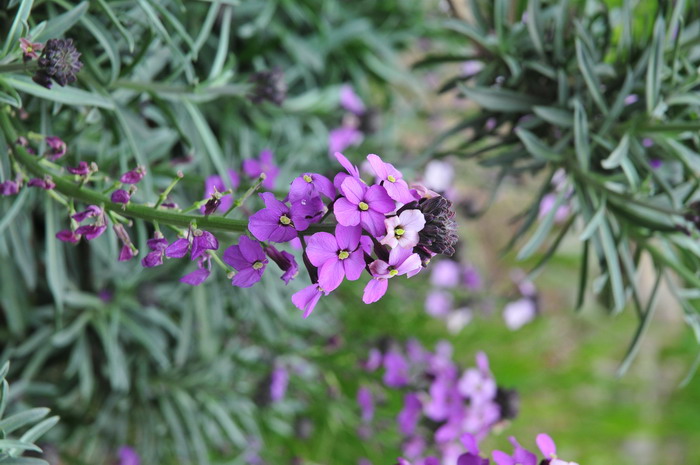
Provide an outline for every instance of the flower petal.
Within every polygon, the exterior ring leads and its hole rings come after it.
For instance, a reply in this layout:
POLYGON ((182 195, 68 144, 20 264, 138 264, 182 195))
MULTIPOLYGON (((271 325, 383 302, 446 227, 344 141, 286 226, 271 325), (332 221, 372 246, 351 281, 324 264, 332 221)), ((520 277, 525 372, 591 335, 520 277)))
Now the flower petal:
POLYGON ((364 290, 363 297, 363 301, 366 305, 377 301, 381 299, 386 292, 388 287, 388 280, 381 278, 374 278, 369 281, 364 290))
POLYGON ((336 289, 342 282, 345 275, 344 267, 341 260, 336 258, 326 261, 319 269, 319 284, 327 293, 336 289))
POLYGON ((336 239, 332 234, 325 232, 314 233, 308 240, 306 252, 307 256, 313 265, 319 267, 331 259, 337 259, 338 244, 337 244, 336 239))

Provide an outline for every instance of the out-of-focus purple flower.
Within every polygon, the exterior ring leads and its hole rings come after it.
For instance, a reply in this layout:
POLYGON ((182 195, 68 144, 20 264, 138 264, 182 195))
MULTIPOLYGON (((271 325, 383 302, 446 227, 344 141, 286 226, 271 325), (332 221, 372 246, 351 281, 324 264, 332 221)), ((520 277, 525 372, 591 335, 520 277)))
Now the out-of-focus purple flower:
POLYGON ((396 203, 388 196, 384 187, 377 185, 369 187, 356 179, 348 176, 342 183, 340 190, 344 197, 337 200, 334 205, 334 212, 338 223, 344 226, 355 226, 359 224, 371 234, 378 238, 386 233, 386 227, 384 223, 386 213, 393 211, 396 203))
POLYGON ((663 167, 663 162, 661 159, 657 158, 651 158, 649 161, 649 163, 650 167, 654 170, 660 169, 662 165, 663 167))
POLYGON ((96 205, 89 205, 85 210, 76 213, 71 216, 73 219, 79 223, 83 222, 86 218, 99 217, 104 214, 103 209, 96 205))
POLYGON ((434 317, 446 317, 453 308, 454 297, 453 297, 452 293, 441 290, 435 290, 426 295, 425 306, 426 313, 434 317))
POLYGON ((460 282, 460 277, 462 269, 459 263, 453 260, 442 260, 432 265, 432 269, 430 279, 431 283, 435 286, 446 288, 453 288, 458 286, 460 282))
POLYGON ((409 190, 408 184, 403 179, 402 173, 395 168, 392 164, 384 162, 380 157, 374 154, 369 154, 367 158, 377 178, 381 184, 386 190, 387 194, 394 200, 401 203, 408 203, 414 200, 409 190))
POLYGON ((45 46, 41 43, 32 43, 29 39, 25 38, 20 38, 20 47, 23 53, 23 61, 26 62, 32 59, 38 59, 39 55, 37 52, 41 52, 45 46))
POLYGON ((125 184, 136 184, 142 180, 146 173, 146 169, 143 165, 139 165, 133 170, 131 170, 125 173, 120 177, 120 181, 125 184))
POLYGON ((121 446, 118 451, 119 459, 119 465, 140 465, 140 457, 136 451, 132 447, 128 446, 121 446))
POLYGON ((358 390, 357 397, 357 401, 361 411, 361 417, 363 422, 368 423, 371 421, 374 415, 374 401, 372 393, 367 387, 363 386, 358 390))
POLYGON ((519 329, 526 324, 532 321, 537 316, 537 308, 534 300, 528 297, 524 297, 515 301, 508 303, 503 310, 503 317, 508 328, 514 331, 519 329))
POLYGON ((311 218, 318 214, 318 204, 314 202, 296 202, 291 208, 284 203, 276 199, 272 193, 267 192, 259 194, 265 204, 265 208, 253 214, 250 218, 248 228, 255 238, 261 241, 287 242, 296 237, 298 231, 302 231, 308 228, 311 218))
POLYGON ((123 189, 118 189, 113 191, 110 198, 112 202, 116 203, 125 204, 129 203, 131 195, 129 192, 123 189))
POLYGON ((497 388, 496 383, 489 371, 481 368, 471 368, 466 370, 460 378, 458 384, 458 389, 461 395, 472 400, 472 404, 481 404, 495 399, 497 388))
POLYGON ((276 184, 276 180, 280 171, 279 167, 274 162, 273 152, 269 149, 265 149, 260 152, 258 159, 245 159, 243 162, 243 172, 250 178, 257 178, 264 172, 266 176, 262 183, 262 187, 269 190, 273 190, 276 184))
POLYGON ((322 296, 328 294, 316 283, 315 283, 295 293, 292 297, 292 301, 295 306, 304 312, 303 314, 303 318, 307 318, 313 311, 316 305, 322 296))
POLYGON ((624 104, 627 105, 631 105, 635 103, 639 100, 639 98, 637 94, 630 94, 624 98, 624 104))
POLYGON ((397 248, 390 251, 388 261, 377 259, 368 266, 373 277, 365 287, 363 295, 363 302, 367 304, 375 302, 382 298, 386 292, 388 285, 388 279, 406 274, 409 278, 421 270, 422 265, 418 254, 412 252, 412 249, 397 248))
POLYGON ((270 388, 270 397, 272 402, 278 402, 284 398, 288 387, 289 379, 289 371, 281 364, 276 366, 271 375, 270 388))
POLYGON ((27 187, 37 187, 46 190, 51 190, 55 188, 55 184, 52 179, 50 175, 46 175, 43 179, 37 178, 32 178, 27 181, 27 187))
POLYGON ((207 250, 216 250, 220 247, 218 241, 212 233, 203 230, 195 229, 192 234, 191 260, 194 260, 206 253, 207 250))
POLYGON ((293 255, 285 251, 280 251, 273 246, 265 246, 264 250, 267 256, 274 261, 283 272, 281 279, 287 284, 298 275, 299 268, 293 255))
POLYGON ((75 243, 79 242, 81 238, 81 234, 76 234, 76 232, 71 230, 62 230, 56 233, 56 238, 64 242, 68 242, 75 243))
MULTIPOLYGON (((556 203, 557 195, 553 193, 549 193, 544 195, 540 203, 539 216, 541 218, 547 215, 554 207, 556 203)), ((560 223, 566 220, 570 213, 570 208, 567 204, 563 204, 558 207, 556 212, 554 215, 554 219, 556 223, 560 223)))
POLYGON ((649 138, 644 138, 643 137, 642 142, 643 147, 648 148, 652 147, 654 144, 654 143, 653 139, 649 138))
POLYGON ((536 439, 536 443, 538 447, 543 455, 545 459, 552 459, 556 458, 556 445, 552 438, 546 434, 542 433, 537 435, 536 439))
POLYGON ((180 279, 180 282, 193 286, 198 286, 207 280, 211 273, 211 266, 210 264, 211 256, 207 255, 204 255, 199 258, 198 263, 198 269, 191 272, 187 274, 180 279))
POLYGON ((106 229, 106 225, 95 224, 93 225, 86 225, 78 227, 75 231, 76 234, 84 236, 87 240, 91 240, 96 238, 102 235, 106 229))
POLYGON ((84 176, 90 173, 91 172, 91 168, 89 164, 88 163, 84 161, 80 161, 77 167, 68 167, 66 168, 68 172, 75 175, 79 175, 84 176))
POLYGON ((303 200, 323 195, 330 199, 335 198, 336 190, 331 181, 324 176, 314 173, 304 173, 303 175, 296 178, 292 181, 289 191, 288 197, 290 202, 294 203, 303 200))
POLYGON ((512 456, 501 451, 495 450, 492 453, 493 458, 496 465, 537 465, 537 458, 535 454, 522 447, 514 437, 508 438, 514 447, 514 452, 512 456))
POLYGON ((340 103, 343 108, 348 111, 359 116, 363 114, 366 110, 365 104, 355 92, 352 86, 346 84, 341 87, 340 92, 340 103))
POLYGON ((401 353, 393 349, 387 352, 384 356, 383 362, 385 370, 383 381, 386 386, 394 388, 399 388, 408 384, 409 380, 409 366, 406 360, 401 353))
POLYGON ((489 132, 496 128, 498 123, 497 119, 494 117, 490 117, 492 118, 488 118, 486 122, 485 121, 484 129, 489 132))
POLYGON ((0 183, 0 195, 5 196, 16 195, 19 191, 19 183, 12 180, 8 180, 0 183))
POLYGON ((319 285, 327 292, 331 292, 339 286, 344 278, 351 281, 359 279, 365 267, 364 252, 360 246, 361 229, 357 226, 351 227, 340 225, 336 225, 335 236, 326 232, 316 233, 309 238, 306 253, 309 260, 313 265, 319 268, 319 285))
POLYGON ((403 408, 397 417, 400 432, 405 436, 411 436, 413 434, 422 414, 422 404, 417 394, 412 392, 404 395, 404 404, 403 408))
POLYGON ((54 136, 48 136, 44 139, 50 149, 48 156, 50 160, 54 161, 64 156, 67 152, 67 144, 63 140, 58 137, 54 136))
POLYGON ((472 291, 476 291, 482 288, 482 281, 481 276, 477 269, 471 265, 465 265, 463 269, 463 283, 466 288, 472 291))
POLYGON ((480 72, 484 67, 483 62, 476 60, 467 60, 462 65, 462 75, 465 77, 470 77, 480 72))
POLYGON ((329 153, 341 152, 349 147, 359 145, 363 139, 363 133, 359 130, 353 127, 347 126, 341 126, 330 131, 328 138, 329 153))
MULTIPOLYGON (((156 232, 153 238, 147 240, 147 245, 151 251, 142 260, 142 266, 148 268, 155 267, 163 264, 163 259, 168 247, 168 242, 160 232, 156 232)), ((189 242, 185 240, 187 249, 189 246, 189 242)))
POLYGON ((367 371, 372 372, 380 367, 382 362, 382 355, 380 350, 376 348, 372 348, 369 352, 367 359, 363 364, 363 368, 367 371))
MULTIPOLYGON (((227 191, 228 188, 222 177, 218 175, 214 175, 206 178, 205 181, 205 188, 204 197, 209 198, 216 193, 221 193, 227 191)), ((233 198, 232 194, 220 195, 218 207, 225 212, 233 205, 233 198)), ((231 189, 234 190, 239 186, 240 180, 237 172, 232 169, 227 170, 229 176, 231 189)), ((202 213, 205 213, 205 206, 201 206, 202 213)), ((210 214, 214 212, 213 211, 208 213, 210 214)))
POLYGON ((251 287, 260 280, 268 262, 262 247, 259 242, 253 240, 246 236, 241 236, 238 245, 233 245, 226 249, 222 258, 225 263, 234 268, 237 272, 232 281, 232 285, 239 287, 251 287))

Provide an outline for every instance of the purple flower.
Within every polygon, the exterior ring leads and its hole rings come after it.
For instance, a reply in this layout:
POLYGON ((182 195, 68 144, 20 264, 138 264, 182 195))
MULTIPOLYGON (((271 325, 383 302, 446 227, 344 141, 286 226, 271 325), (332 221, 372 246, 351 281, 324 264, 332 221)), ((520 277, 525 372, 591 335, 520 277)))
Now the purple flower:
MULTIPOLYGON (((556 203, 557 194, 552 193, 548 193, 542 197, 540 204, 539 215, 538 213, 539 218, 546 216, 552 209, 556 203)), ((561 223, 567 219, 569 215, 570 211, 570 207, 565 204, 561 204, 558 208, 554 215, 554 219, 556 223, 561 223)))
POLYGON ((654 143, 653 139, 649 138, 644 138, 643 137, 642 142, 643 147, 648 148, 652 147, 654 144, 654 143))
POLYGON ((75 175, 79 175, 84 176, 90 173, 91 172, 91 168, 89 164, 88 163, 84 161, 80 161, 77 167, 68 167, 66 168, 68 172, 75 175))
MULTIPOLYGON (((154 238, 147 240, 147 245, 151 251, 142 260, 142 266, 148 268, 155 267, 163 264, 163 258, 168 247, 168 243, 161 233, 155 232, 154 238)), ((189 247, 189 243, 186 239, 187 247, 189 247)))
POLYGON ((435 286, 447 288, 453 288, 458 286, 460 282, 461 267, 460 267, 459 263, 453 260, 442 260, 433 265, 430 279, 431 283, 435 286))
POLYGON ((319 268, 319 284, 327 293, 336 289, 345 277, 351 281, 359 279, 365 267, 364 252, 360 246, 361 229, 357 227, 350 227, 339 225, 335 229, 335 236, 326 232, 316 233, 309 238, 306 253, 309 260, 313 265, 319 268))
POLYGON ((329 153, 341 152, 351 146, 359 145, 363 139, 363 133, 354 127, 346 126, 341 126, 330 131, 328 139, 329 153))
POLYGON ((379 368, 382 362, 382 355, 380 350, 376 348, 372 348, 369 352, 367 360, 363 364, 363 368, 368 371, 372 372, 379 368))
POLYGON ((358 390, 357 397, 357 402, 360 407, 361 411, 361 417, 363 422, 367 423, 371 422, 374 415, 374 404, 372 392, 368 388, 363 386, 358 390))
POLYGON ((169 258, 183 258, 188 252, 190 248, 190 240, 186 238, 179 238, 172 243, 168 245, 165 251, 165 255, 169 258))
POLYGON ((10 180, 0 183, 0 195, 5 196, 16 195, 19 191, 19 183, 15 181, 10 180))
POLYGON ((219 243, 215 236, 211 233, 203 230, 195 229, 192 234, 193 236, 191 251, 191 260, 194 260, 206 253, 207 250, 217 250, 219 247, 219 243))
POLYGON ((38 60, 38 68, 32 79, 37 83, 49 89, 52 87, 52 80, 62 86, 75 82, 77 78, 76 75, 84 65, 80 61, 80 54, 75 47, 72 39, 49 39, 44 46, 42 53, 38 60))
POLYGON ((639 98, 637 94, 631 94, 627 96, 626 96, 624 100, 624 104, 627 105, 631 105, 635 103, 639 100, 639 98))
POLYGON ((449 292, 440 290, 431 291, 426 297, 425 304, 425 309, 428 314, 435 317, 442 317, 447 316, 453 307, 453 295, 449 292))
POLYGON ((243 161, 243 170, 246 175, 251 178, 257 178, 263 173, 265 173, 266 177, 262 184, 265 189, 271 190, 275 188, 276 180, 279 174, 280 170, 274 163, 272 150, 266 149, 261 151, 258 159, 247 159, 243 161))
POLYGON ((237 274, 232 278, 232 285, 239 287, 251 287, 260 280, 268 262, 262 247, 259 242, 253 240, 246 236, 241 236, 238 245, 233 245, 226 249, 222 258, 225 263, 237 270, 237 274))
POLYGON ((385 354, 383 361, 385 372, 383 379, 384 384, 389 387, 396 388, 402 387, 408 384, 409 380, 409 366, 406 360, 401 353, 392 349, 385 354))
POLYGON ((303 311, 303 318, 307 318, 313 311, 316 305, 322 296, 328 294, 316 283, 315 283, 295 293, 291 298, 294 305, 298 308, 303 311))
POLYGON ((137 452, 132 448, 128 446, 121 446, 118 451, 119 459, 120 460, 119 465, 140 465, 140 458, 137 452))
POLYGON ((476 60, 467 60, 462 65, 462 73, 464 77, 470 77, 478 73, 482 70, 484 66, 483 62, 476 60))
POLYGON ((649 161, 649 166, 654 170, 660 169, 662 165, 663 167, 663 162, 661 159, 657 158, 651 158, 649 161))
POLYGON ((414 209, 404 210, 404 211, 397 215, 385 219, 386 234, 381 243, 387 245, 392 249, 397 247, 406 248, 412 248, 419 243, 419 232, 425 227, 425 219, 423 215, 419 210, 414 209))
POLYGON ((410 192, 408 185, 403 179, 403 175, 392 164, 383 162, 381 158, 374 154, 369 154, 367 158, 376 176, 386 190, 387 194, 394 200, 401 203, 408 203, 414 200, 413 196, 410 192))
POLYGON ((146 173, 145 167, 139 165, 133 170, 129 171, 125 173, 120 177, 120 181, 125 184, 136 184, 142 180, 146 173))
POLYGON ((288 198, 291 203, 323 195, 330 199, 334 199, 336 194, 336 190, 332 182, 324 176, 314 173, 304 173, 303 175, 296 178, 292 181, 289 191, 288 198))
POLYGON ((27 187, 37 187, 46 190, 51 190, 55 188, 55 184, 50 176, 46 175, 43 179, 35 178, 31 178, 27 183, 27 187))
POLYGON ((64 156, 67 152, 67 144, 58 137, 54 136, 46 136, 45 141, 48 145, 50 149, 49 156, 50 160, 54 161, 64 156))
POLYGON ((278 402, 284 398, 288 387, 289 379, 289 372, 283 365, 277 365, 271 374, 270 389, 270 397, 272 402, 278 402))
POLYGON ((363 296, 363 302, 367 304, 378 301, 386 293, 389 278, 406 274, 411 277, 421 270, 421 261, 419 256, 410 249, 396 248, 391 250, 388 261, 377 259, 368 266, 374 278, 370 280, 365 288, 363 296))
MULTIPOLYGON (((211 198, 215 193, 225 192, 228 188, 221 176, 217 175, 206 177, 205 182, 204 198, 211 198)), ((225 212, 233 205, 233 197, 231 194, 227 194, 220 197, 219 200, 218 208, 225 212)), ((229 176, 231 189, 234 190, 239 186, 240 180, 237 172, 232 169, 227 170, 229 176)), ((206 214, 205 211, 205 206, 202 206, 201 211, 206 214)), ((214 213, 212 211, 208 213, 214 213)))
POLYGON ((507 327, 511 330, 517 330, 534 319, 537 314, 537 308, 535 302, 532 298, 525 297, 518 300, 508 303, 503 310, 503 317, 507 327))
POLYGON ((210 276, 211 272, 211 267, 210 262, 212 256, 206 255, 199 257, 198 264, 198 269, 191 272, 187 274, 180 279, 180 282, 194 286, 198 286, 202 284, 210 276))
POLYGON ((123 189, 118 189, 111 193, 111 201, 115 203, 126 204, 130 201, 131 194, 127 191, 123 189))
POLYGON ((274 261, 283 272, 281 279, 287 284, 297 276, 299 268, 294 256, 288 252, 284 251, 280 251, 273 246, 264 246, 264 251, 268 257, 274 261))
POLYGON ((311 218, 318 214, 318 204, 314 202, 298 202, 293 204, 291 208, 282 202, 276 199, 272 193, 260 193, 266 207, 250 216, 248 228, 255 238, 261 241, 287 242, 296 237, 298 231, 302 231, 308 228, 311 218))
POLYGON ((71 230, 62 230, 56 233, 56 238, 64 242, 68 242, 75 243, 79 242, 81 238, 81 234, 76 234, 76 232, 71 230))
POLYGON ((552 438, 546 434, 542 433, 537 435, 536 439, 536 443, 546 460, 547 459, 552 459, 556 458, 556 445, 552 438))
POLYGON ((106 225, 101 225, 95 224, 93 225, 86 225, 78 227, 75 231, 76 234, 84 236, 87 240, 91 240, 96 238, 102 235, 106 229, 106 225))
POLYGON ((417 394, 413 393, 409 393, 404 396, 404 406, 397 418, 400 432, 406 436, 411 436, 414 432, 422 413, 422 404, 417 394))
POLYGON ((32 59, 36 59, 40 56, 36 52, 41 52, 44 46, 42 43, 34 43, 26 38, 20 38, 20 47, 23 53, 23 57, 24 63, 32 59))
POLYGON ((118 261, 127 261, 131 259, 135 256, 133 248, 130 245, 124 244, 120 252, 118 259, 118 261))
POLYGON ((340 190, 344 197, 338 199, 334 205, 334 213, 339 224, 346 226, 355 226, 360 224, 369 232, 376 237, 384 235, 386 231, 384 222, 386 213, 393 211, 396 203, 388 196, 384 187, 377 185, 369 187, 355 178, 348 177, 343 180, 340 190))
POLYGON ((463 269, 463 283, 466 288, 470 290, 475 291, 480 289, 482 285, 482 281, 481 276, 478 271, 474 266, 469 265, 465 265, 463 269))
POLYGON ((493 458, 496 465, 537 465, 537 458, 535 454, 523 448, 514 437, 508 438, 514 447, 514 452, 512 456, 498 450, 494 450, 492 453, 493 458))
POLYGON ((357 115, 361 115, 365 112, 366 108, 363 102, 360 98, 355 92, 352 86, 346 84, 341 87, 340 92, 340 105, 346 110, 357 115))

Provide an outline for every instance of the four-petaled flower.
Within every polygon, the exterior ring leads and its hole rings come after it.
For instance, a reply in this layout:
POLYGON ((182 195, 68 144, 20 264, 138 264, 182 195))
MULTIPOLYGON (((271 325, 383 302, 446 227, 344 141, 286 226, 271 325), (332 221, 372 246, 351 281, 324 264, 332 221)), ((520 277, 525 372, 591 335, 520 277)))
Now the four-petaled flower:
POLYGON ((246 236, 241 236, 238 245, 233 245, 226 249, 222 258, 224 262, 234 268, 237 272, 232 279, 232 285, 240 287, 251 287, 260 280, 268 262, 262 247, 259 242, 253 240, 246 236))
POLYGON ((338 225, 335 231, 335 236, 326 232, 316 233, 308 239, 308 245, 306 251, 309 261, 318 268, 319 279, 318 284, 327 292, 331 292, 339 286, 344 278, 352 281, 359 279, 365 267, 364 252, 360 245, 361 231, 360 227, 349 227, 338 225))
POLYGON ((388 279, 405 274, 410 277, 418 273, 422 268, 420 257, 410 249, 406 249, 398 247, 391 250, 387 261, 379 259, 372 262, 369 266, 370 271, 373 276, 365 288, 362 301, 368 304, 378 301, 386 292, 388 285, 388 279))
POLYGON ((386 191, 382 186, 374 185, 370 187, 353 177, 346 177, 342 182, 340 190, 344 197, 339 198, 334 205, 334 212, 339 224, 346 226, 355 226, 359 224, 372 235, 376 237, 382 236, 386 231, 385 222, 385 214, 394 210, 395 202, 387 195, 386 191))
POLYGON ((38 59, 39 55, 37 52, 41 52, 44 46, 42 43, 32 43, 29 39, 25 38, 20 38, 20 47, 23 53, 23 60, 26 62, 32 59, 38 59))
POLYGON ((403 204, 411 202, 415 200, 410 191, 408 184, 403 179, 402 173, 395 168, 392 164, 383 162, 381 158, 374 154, 369 154, 367 158, 376 176, 380 181, 382 185, 386 190, 387 194, 394 200, 403 204))
POLYGON ((284 203, 276 199, 272 193, 267 192, 260 195, 265 204, 266 208, 260 210, 250 217, 248 228, 255 238, 261 241, 283 242, 287 242, 296 237, 297 237, 297 231, 302 231, 308 228, 311 218, 318 213, 317 208, 312 202, 303 203, 303 202, 294 203, 291 208, 284 203))
POLYGON ((324 176, 314 173, 306 173, 294 179, 290 186, 288 197, 289 201, 293 203, 303 200, 323 195, 330 199, 335 198, 336 190, 331 181, 324 176))
POLYGON ((419 243, 419 232, 425 227, 425 219, 422 213, 416 209, 409 209, 402 212, 397 215, 385 219, 386 233, 385 237, 381 240, 381 244, 385 244, 392 248, 400 247, 405 248, 411 248, 415 246, 419 243))

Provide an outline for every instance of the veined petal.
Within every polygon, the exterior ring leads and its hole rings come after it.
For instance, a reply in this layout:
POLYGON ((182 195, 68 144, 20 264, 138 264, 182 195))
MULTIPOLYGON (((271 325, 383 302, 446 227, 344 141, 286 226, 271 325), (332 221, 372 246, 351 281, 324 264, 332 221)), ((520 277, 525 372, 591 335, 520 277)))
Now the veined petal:
POLYGON ((235 270, 240 271, 251 267, 252 262, 247 260, 243 255, 239 246, 240 245, 232 245, 225 250, 222 259, 226 264, 234 268, 235 270))
POLYGON ((360 212, 357 205, 350 202, 345 198, 339 198, 334 204, 334 213, 339 224, 346 226, 355 226, 360 224, 361 219, 360 212))
POLYGON ((378 212, 373 210, 366 211, 360 212, 360 220, 364 228, 374 236, 377 237, 383 236, 386 232, 386 228, 384 222, 385 218, 384 214, 378 212))
POLYGON ((369 154, 367 157, 371 167, 375 174, 377 178, 383 180, 387 179, 388 173, 385 164, 378 155, 374 154, 369 154))
POLYGON ((383 214, 391 212, 395 209, 396 205, 394 201, 387 193, 385 188, 379 185, 374 185, 369 188, 364 196, 365 200, 369 205, 371 209, 383 214))
POLYGON ((335 230, 335 236, 337 243, 337 248, 349 251, 355 250, 358 246, 362 230, 360 226, 344 226, 339 224, 335 230))
POLYGON ((342 262, 337 258, 326 261, 319 269, 319 284, 326 292, 330 292, 336 289, 341 284, 345 274, 344 268, 342 262))
POLYGON ((365 268, 364 252, 360 249, 350 254, 346 259, 342 261, 344 267, 345 273, 346 278, 351 281, 358 280, 365 268))
MULTIPOLYGON (((307 256, 313 265, 319 267, 331 259, 337 259, 338 244, 337 244, 336 239, 332 234, 325 232, 319 232, 314 234, 308 239, 306 252, 307 256)), ((321 286, 325 289, 325 286, 321 286)))
POLYGON ((256 270, 251 267, 238 272, 232 279, 232 285, 244 288, 251 287, 261 279, 264 267, 258 270, 256 270))
POLYGON ((367 186, 361 182, 357 179, 352 177, 348 177, 343 180, 340 188, 341 194, 350 202, 356 205, 364 200, 365 194, 368 190, 367 186))
POLYGON ((381 278, 374 278, 369 281, 364 290, 363 297, 363 301, 366 305, 377 301, 381 299, 386 292, 388 287, 388 280, 381 278))

